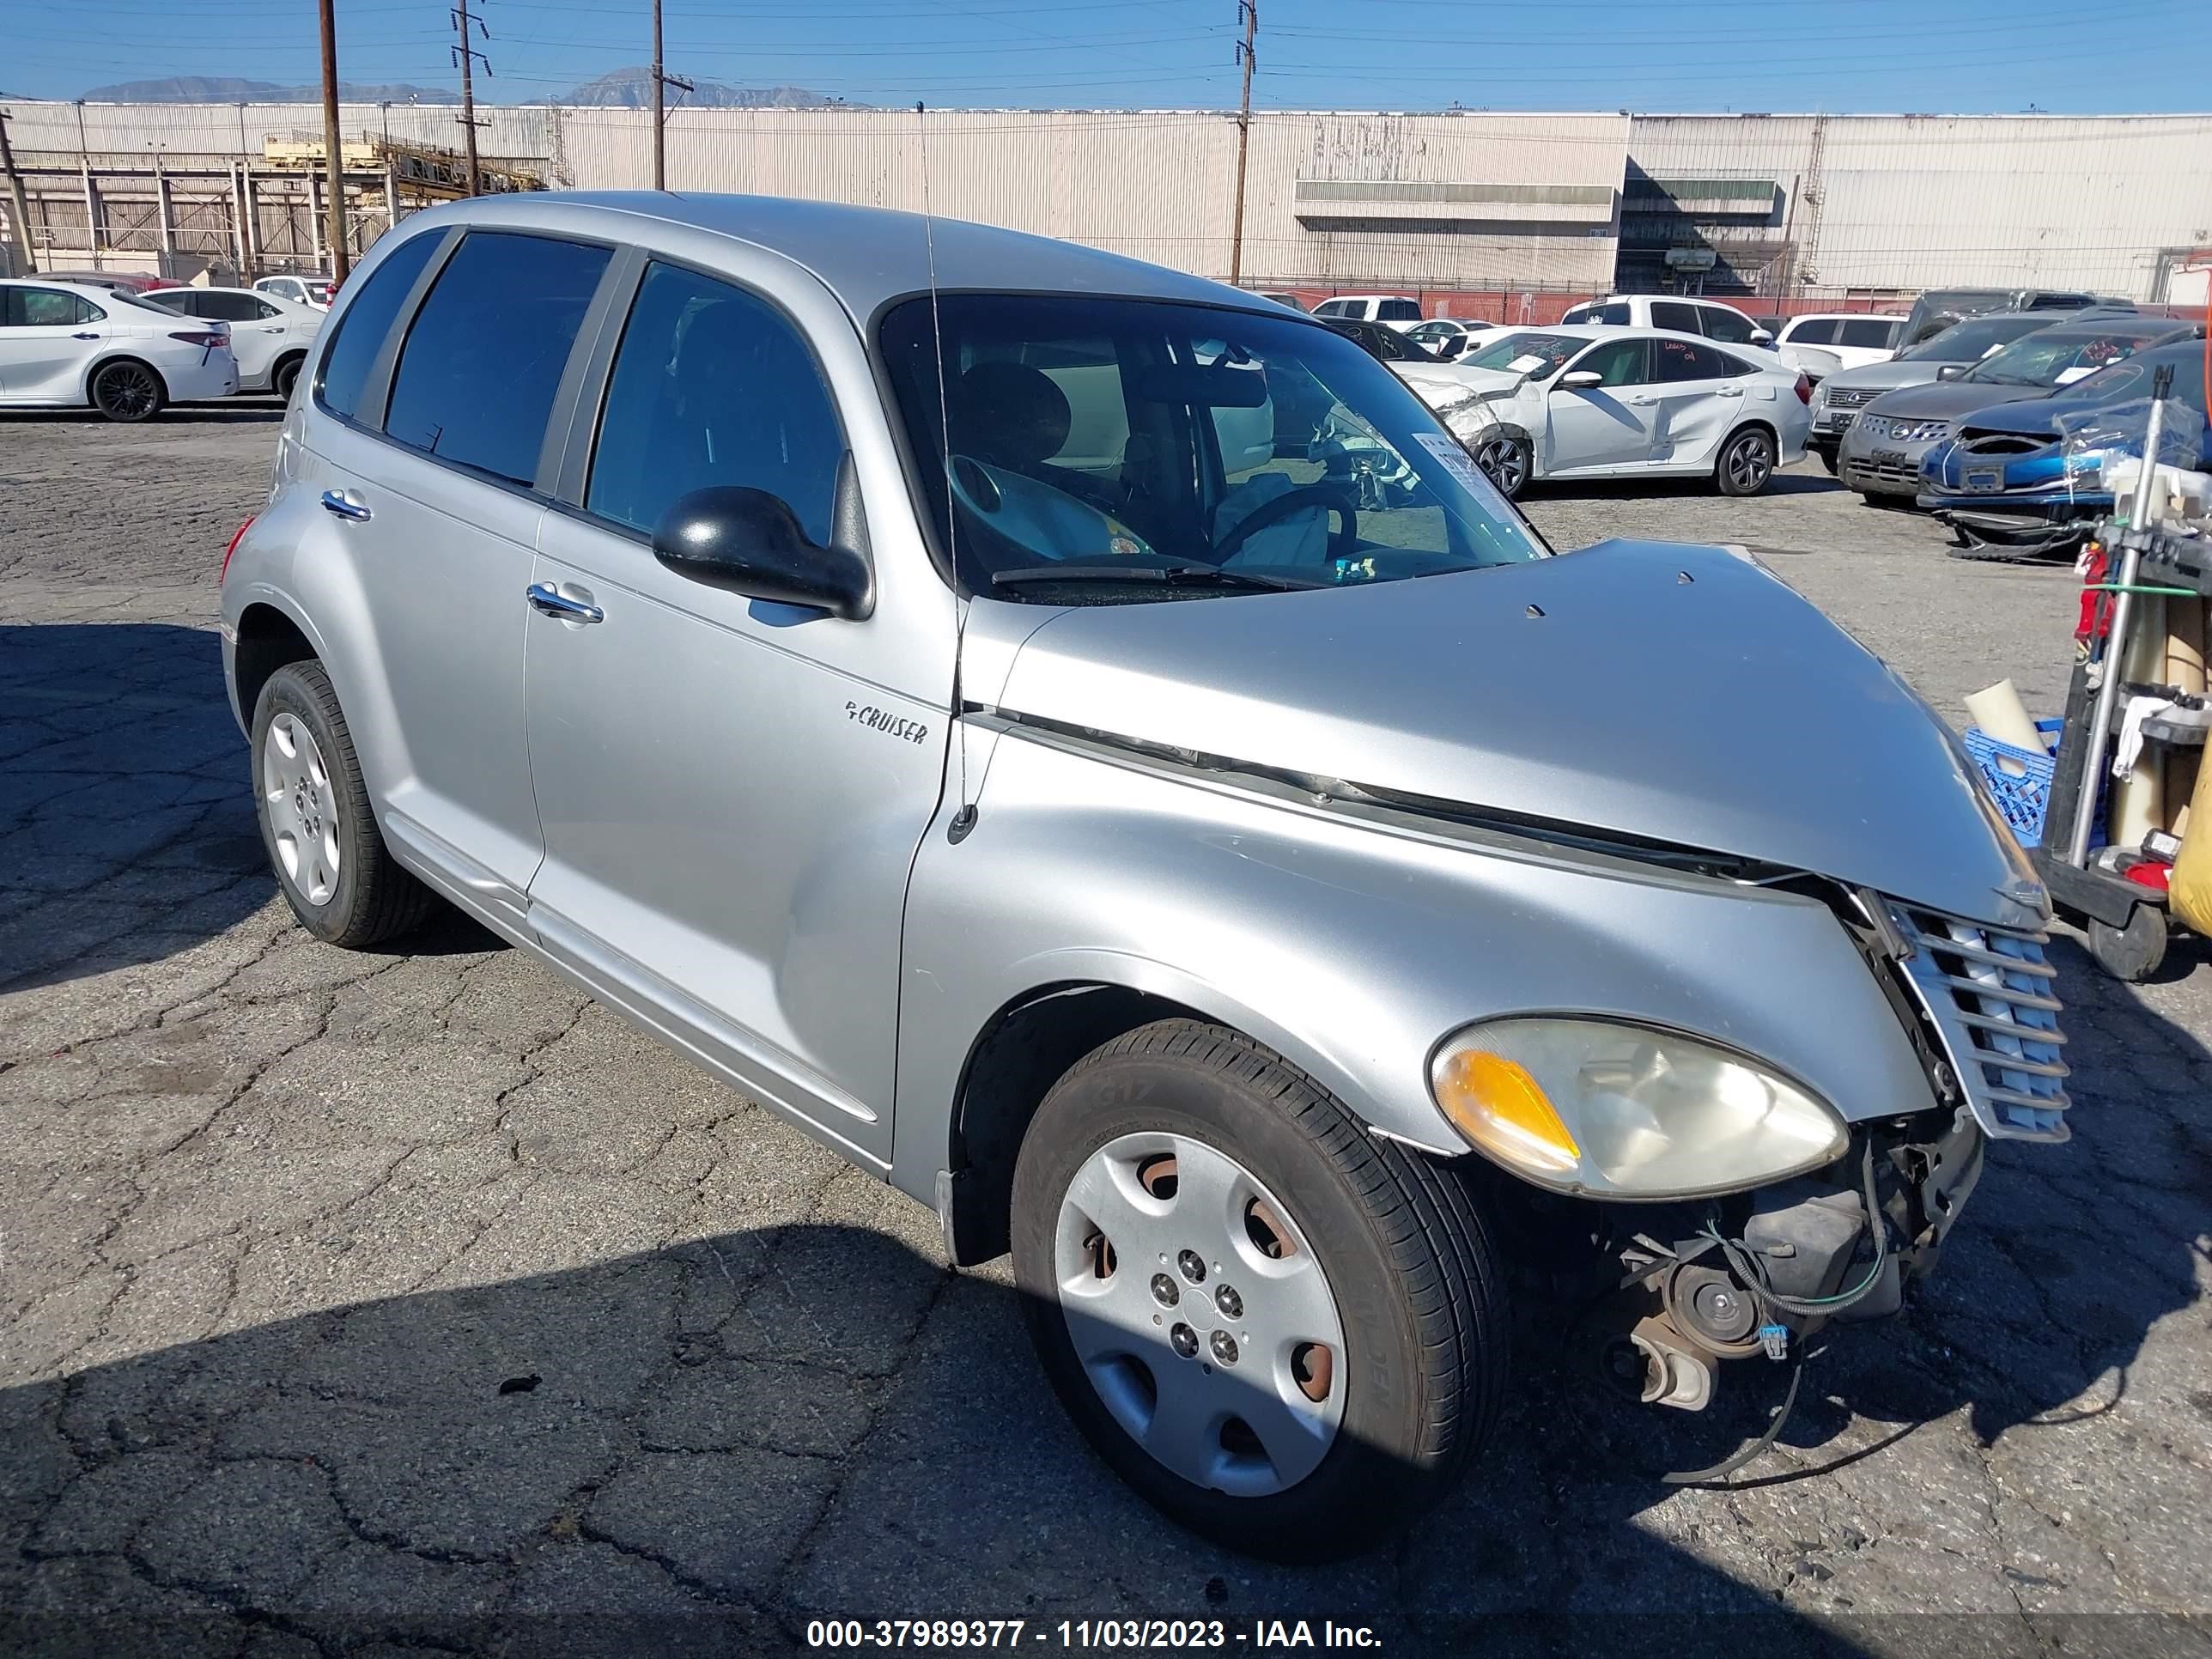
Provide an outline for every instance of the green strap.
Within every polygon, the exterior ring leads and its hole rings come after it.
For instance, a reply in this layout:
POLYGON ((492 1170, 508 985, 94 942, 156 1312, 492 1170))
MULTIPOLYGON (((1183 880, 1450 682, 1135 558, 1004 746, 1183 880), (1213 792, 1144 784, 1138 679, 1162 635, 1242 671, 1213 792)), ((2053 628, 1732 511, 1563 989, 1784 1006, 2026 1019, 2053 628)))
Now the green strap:
POLYGON ((2198 590, 2192 588, 2134 584, 2106 583, 2084 583, 2085 590, 2192 598, 2200 597, 2198 590))

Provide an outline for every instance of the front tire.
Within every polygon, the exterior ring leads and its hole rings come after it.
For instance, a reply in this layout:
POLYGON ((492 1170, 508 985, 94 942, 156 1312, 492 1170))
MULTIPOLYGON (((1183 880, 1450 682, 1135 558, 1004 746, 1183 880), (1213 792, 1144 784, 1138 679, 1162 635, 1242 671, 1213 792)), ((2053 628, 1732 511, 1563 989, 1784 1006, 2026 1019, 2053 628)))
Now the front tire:
POLYGON ((1764 428, 1751 427, 1733 434, 1724 445, 1715 464, 1715 480, 1720 493, 1731 496, 1747 496, 1762 493, 1772 478, 1777 459, 1774 440, 1764 428))
POLYGON ((356 754, 331 684, 319 662, 307 660, 284 665, 270 677, 256 702, 252 747, 257 815, 265 848, 284 896, 302 926, 318 939, 343 948, 364 949, 420 925, 434 903, 434 896, 392 859, 375 823, 356 754))
POLYGON ((1284 1560, 1323 1560, 1368 1549, 1441 1498, 1489 1433, 1507 1368, 1507 1327, 1497 1264, 1466 1185, 1452 1170, 1365 1132, 1342 1106, 1282 1059, 1225 1028, 1177 1018, 1139 1028, 1091 1054, 1057 1083, 1031 1122, 1016 1165, 1012 1207, 1013 1267, 1030 1336, 1054 1391, 1095 1450, 1142 1496, 1176 1521, 1230 1547, 1284 1560))
POLYGON ((133 360, 120 360, 103 365, 94 374, 88 391, 92 405, 110 422, 129 423, 145 420, 161 410, 166 400, 166 389, 158 374, 149 366, 133 360))
POLYGON ((1470 452, 1477 465, 1508 501, 1517 501, 1522 495, 1533 473, 1533 450, 1528 440, 1518 434, 1492 430, 1479 435, 1472 444, 1470 452))

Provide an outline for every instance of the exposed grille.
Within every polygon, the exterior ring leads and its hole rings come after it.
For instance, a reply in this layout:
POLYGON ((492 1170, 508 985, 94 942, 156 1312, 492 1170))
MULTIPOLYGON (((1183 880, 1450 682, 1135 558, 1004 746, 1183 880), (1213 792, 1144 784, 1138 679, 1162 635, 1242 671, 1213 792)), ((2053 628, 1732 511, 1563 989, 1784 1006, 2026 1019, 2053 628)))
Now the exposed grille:
POLYGON ((1831 383, 1823 396, 1828 408, 1838 410, 1855 410, 1863 407, 1880 393, 1881 388, 1855 388, 1837 386, 1831 383))
POLYGON ((2001 456, 2029 453, 2047 447, 2051 441, 2026 435, 2007 434, 1977 435, 1970 433, 1962 437, 1960 447, 1970 453, 1981 455, 2001 456))
POLYGON ((1853 457, 1845 463, 1845 483, 1855 488, 1866 483, 1879 483, 1909 489, 1917 489, 1918 482, 1917 468, 1885 462, 1881 464, 1853 457))
POLYGON ((2055 973, 2045 956, 2045 933, 2001 929, 1928 912, 1900 908, 1893 913, 1914 951, 1903 964, 1942 1039, 1977 1120, 1991 1136, 2051 1141, 2069 1138, 2063 1115, 2070 1103, 2061 1081, 2069 1073, 2060 1055, 2065 1039, 2057 1027, 2062 1005, 2053 994, 2055 973))

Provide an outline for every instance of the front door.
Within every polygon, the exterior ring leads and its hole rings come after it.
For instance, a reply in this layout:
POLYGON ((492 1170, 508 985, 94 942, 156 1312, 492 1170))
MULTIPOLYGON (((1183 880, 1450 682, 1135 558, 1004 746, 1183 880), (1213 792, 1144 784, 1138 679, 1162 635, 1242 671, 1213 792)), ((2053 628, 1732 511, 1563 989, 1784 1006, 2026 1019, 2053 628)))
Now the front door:
MULTIPOLYGON (((532 553, 544 501, 535 486, 556 389, 611 250, 549 237, 471 230, 439 270, 397 349, 379 434, 331 420, 313 427, 325 471, 317 481, 377 631, 372 672, 381 684, 340 695, 389 708, 392 741, 362 745, 385 774, 371 780, 384 832, 406 854, 445 872, 480 903, 519 921, 541 851, 523 718, 523 660, 532 553)), ((348 310, 323 374, 322 398, 349 398, 357 352, 378 349, 377 313, 395 316, 404 296, 382 291, 386 280, 408 286, 423 265, 403 246, 348 310)))
POLYGON ((1642 465, 1650 455, 1657 409, 1656 390, 1650 383, 1649 341, 1639 337, 1601 341, 1570 363, 1553 380, 1547 396, 1547 451, 1543 476, 1554 477, 1642 465), (1570 388, 1558 384, 1570 373, 1595 372, 1601 379, 1597 386, 1570 388))
MULTIPOLYGON (((546 858, 529 895, 538 937, 599 990, 752 1094, 880 1164, 890 1156, 902 914, 909 866, 940 793, 951 684, 951 619, 915 651, 890 603, 860 622, 750 599, 678 574, 655 560, 647 538, 676 500, 708 485, 749 486, 781 497, 817 545, 858 506, 848 435, 811 343, 792 319, 805 302, 657 261, 647 264, 614 357, 579 511, 547 515, 533 581, 550 609, 529 620, 527 704, 531 756, 546 858)), ((857 339, 839 313, 837 342, 858 384, 868 386, 857 339)), ((912 514, 902 492, 877 510, 912 514)))

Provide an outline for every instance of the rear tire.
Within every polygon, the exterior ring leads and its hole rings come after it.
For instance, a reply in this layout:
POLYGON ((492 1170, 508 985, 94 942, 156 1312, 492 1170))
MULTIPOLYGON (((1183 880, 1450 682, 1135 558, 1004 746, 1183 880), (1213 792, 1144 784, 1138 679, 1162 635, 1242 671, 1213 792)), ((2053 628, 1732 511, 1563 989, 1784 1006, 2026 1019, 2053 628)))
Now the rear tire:
POLYGON ((342 948, 363 949, 419 926, 435 905, 435 896, 392 859, 377 827, 350 735, 328 676, 319 663, 307 659, 279 668, 262 688, 254 711, 252 750, 257 815, 265 848, 285 897, 302 926, 316 938, 342 948))
POLYGON ((1762 493, 1772 478, 1777 459, 1774 438, 1762 428, 1747 427, 1730 435, 1716 459, 1714 475, 1717 489, 1727 496, 1747 496, 1762 493))
POLYGON ((289 401, 298 377, 304 358, 304 354, 284 360, 277 365, 272 377, 272 390, 276 395, 289 401))
POLYGON ((1178 1018, 1142 1027, 1097 1049, 1061 1077, 1032 1120, 1016 1164, 1012 1218, 1015 1277, 1034 1346, 1060 1401, 1100 1456, 1149 1502, 1182 1524, 1227 1547, 1285 1561, 1330 1559, 1370 1548, 1442 1498, 1490 1432, 1508 1367, 1507 1321, 1497 1264, 1466 1183, 1454 1170, 1365 1132, 1340 1104, 1283 1060, 1226 1028, 1178 1018))
POLYGON ((93 406, 110 422, 129 423, 142 421, 159 412, 166 402, 166 389, 158 373, 148 365, 131 359, 121 359, 102 365, 94 374, 88 392, 93 406))

